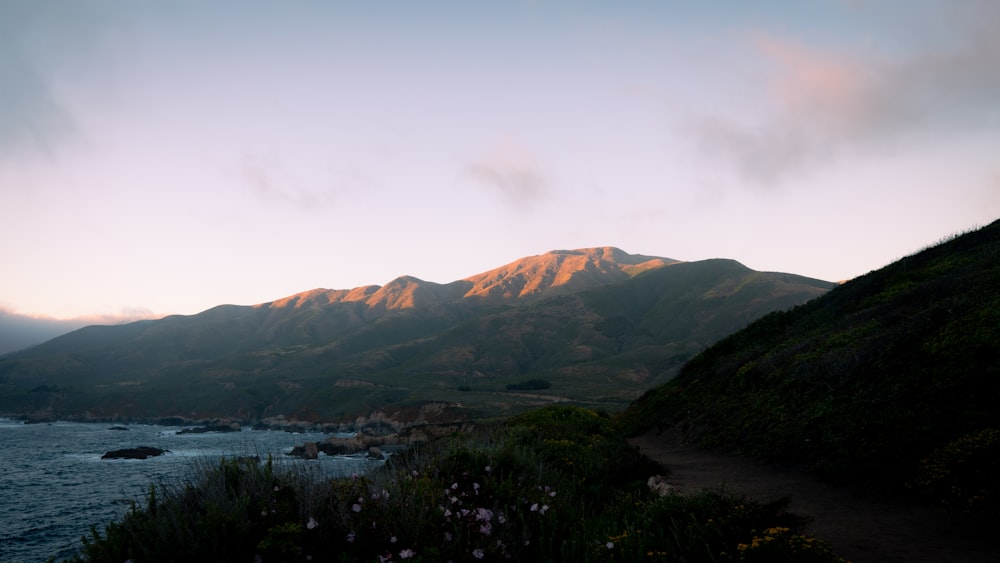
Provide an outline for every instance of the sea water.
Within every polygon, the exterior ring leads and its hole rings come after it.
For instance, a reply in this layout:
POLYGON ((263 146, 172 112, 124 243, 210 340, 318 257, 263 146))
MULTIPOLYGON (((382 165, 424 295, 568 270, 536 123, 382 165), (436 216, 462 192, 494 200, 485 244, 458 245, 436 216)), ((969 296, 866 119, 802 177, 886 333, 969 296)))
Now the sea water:
POLYGON ((282 463, 301 464, 323 475, 338 476, 365 472, 377 463, 362 456, 320 456, 318 460, 303 461, 285 455, 296 445, 325 438, 328 434, 247 430, 237 432, 177 434, 181 427, 65 422, 26 424, 16 420, 0 418, 0 562, 30 562, 69 558, 78 552, 81 536, 88 535, 92 526, 103 532, 103 526, 125 514, 133 501, 142 502, 150 484, 181 482, 192 475, 198 464, 217 463, 222 457, 271 455, 282 463), (142 460, 100 459, 107 451, 148 445, 170 452, 142 460))

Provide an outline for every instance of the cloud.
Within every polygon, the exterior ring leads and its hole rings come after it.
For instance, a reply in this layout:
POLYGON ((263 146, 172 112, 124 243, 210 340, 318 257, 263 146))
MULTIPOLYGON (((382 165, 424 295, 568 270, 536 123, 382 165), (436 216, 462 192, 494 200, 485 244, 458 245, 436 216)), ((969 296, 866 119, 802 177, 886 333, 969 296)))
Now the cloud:
POLYGON ((792 40, 760 32, 751 35, 752 50, 770 71, 765 94, 773 110, 768 118, 755 122, 717 115, 699 117, 686 125, 701 149, 730 163, 742 178, 755 184, 771 186, 853 151, 863 151, 985 127, 999 128, 1000 120, 1000 35, 991 30, 988 22, 1000 21, 1000 2, 961 2, 957 8, 945 7, 934 19, 941 28, 956 30, 951 36, 937 36, 922 28, 905 30, 914 35, 926 35, 921 45, 901 55, 858 54, 817 49, 792 40))
POLYGON ((79 80, 91 81, 104 78, 110 62, 105 49, 109 29, 119 29, 128 11, 118 4, 52 0, 44 2, 0 2, 0 156, 29 152, 51 153, 63 143, 80 135, 79 125, 64 98, 67 85, 79 80))
POLYGON ((502 143, 468 165, 464 173, 491 190, 500 194, 515 206, 522 206, 544 197, 549 182, 536 157, 530 152, 511 143, 502 143))
POLYGON ((323 185, 304 180, 302 176, 289 169, 280 158, 263 156, 256 154, 243 152, 236 165, 236 177, 242 185, 248 187, 253 195, 267 202, 285 204, 306 209, 313 209, 331 204, 339 195, 371 187, 371 182, 366 175, 356 172, 348 172, 338 175, 323 185))

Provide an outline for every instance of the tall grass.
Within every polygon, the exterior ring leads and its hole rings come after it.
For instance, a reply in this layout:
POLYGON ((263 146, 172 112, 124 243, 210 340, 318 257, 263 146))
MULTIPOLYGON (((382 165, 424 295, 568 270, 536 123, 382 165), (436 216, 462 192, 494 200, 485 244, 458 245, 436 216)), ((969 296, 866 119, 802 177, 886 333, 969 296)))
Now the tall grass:
POLYGON ((664 470, 629 447, 609 418, 589 410, 562 406, 534 411, 475 436, 457 436, 393 456, 383 469, 362 475, 331 479, 268 459, 262 463, 235 458, 200 467, 188 481, 151 487, 143 503, 136 503, 124 517, 87 537, 75 561, 355 561, 679 561, 835 561, 828 544, 800 534, 802 520, 786 512, 782 503, 759 504, 726 491, 706 491, 693 496, 656 496, 645 487, 646 478, 664 470))

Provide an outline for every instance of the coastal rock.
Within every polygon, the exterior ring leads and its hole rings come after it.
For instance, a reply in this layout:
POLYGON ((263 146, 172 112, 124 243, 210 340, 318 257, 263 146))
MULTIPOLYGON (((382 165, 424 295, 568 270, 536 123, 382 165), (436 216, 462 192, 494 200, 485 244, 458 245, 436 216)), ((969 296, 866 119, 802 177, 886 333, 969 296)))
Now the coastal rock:
POLYGON ((241 431, 241 427, 239 423, 235 422, 230 423, 208 424, 208 425, 191 428, 187 428, 177 431, 177 434, 206 433, 213 432, 237 432, 241 431))
POLYGON ((137 447, 110 451, 102 455, 101 459, 144 459, 161 455, 170 451, 168 450, 146 446, 141 446, 137 447))

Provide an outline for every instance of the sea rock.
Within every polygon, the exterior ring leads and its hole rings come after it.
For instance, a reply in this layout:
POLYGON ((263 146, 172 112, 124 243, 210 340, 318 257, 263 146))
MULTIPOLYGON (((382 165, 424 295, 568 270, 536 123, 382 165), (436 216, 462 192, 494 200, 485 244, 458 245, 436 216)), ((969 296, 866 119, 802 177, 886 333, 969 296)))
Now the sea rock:
POLYGON ((122 426, 113 426, 108 428, 108 430, 117 431, 126 431, 130 430, 126 427, 122 426))
POLYGON ((141 446, 137 447, 110 451, 102 455, 101 459, 144 459, 161 455, 170 451, 168 450, 146 446, 141 446))
POLYGON ((230 423, 208 424, 208 425, 191 428, 187 428, 177 431, 177 434, 206 433, 213 432, 237 432, 241 431, 241 427, 239 423, 235 422, 230 423))

